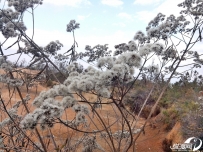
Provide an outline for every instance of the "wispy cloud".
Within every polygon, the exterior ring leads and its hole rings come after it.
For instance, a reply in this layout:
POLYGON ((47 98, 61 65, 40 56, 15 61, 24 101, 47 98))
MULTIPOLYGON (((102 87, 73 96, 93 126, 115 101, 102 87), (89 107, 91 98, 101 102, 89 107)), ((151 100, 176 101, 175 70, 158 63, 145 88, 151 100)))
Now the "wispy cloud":
POLYGON ((174 1, 170 0, 165 0, 164 2, 157 6, 157 8, 153 10, 149 11, 148 10, 144 11, 137 12, 135 17, 140 20, 143 21, 145 21, 147 23, 153 19, 157 14, 161 12, 163 14, 167 16, 168 16, 172 14, 177 15, 175 16, 179 15, 180 9, 177 5, 178 4, 182 2, 182 0, 178 0, 174 1))
POLYGON ((124 12, 122 12, 117 15, 121 18, 124 18, 130 20, 134 19, 131 17, 133 16, 129 14, 124 12))
POLYGON ((44 3, 49 3, 55 5, 65 5, 73 7, 77 7, 81 5, 91 5, 91 2, 88 0, 45 0, 44 3))
POLYGON ((135 0, 134 4, 147 5, 152 4, 156 4, 162 0, 135 0))
POLYGON ((125 24, 121 22, 119 23, 114 23, 111 25, 121 27, 126 27, 126 24, 125 24))
MULTIPOLYGON (((78 35, 76 36, 76 40, 78 44, 77 51, 84 51, 85 46, 88 45, 94 46, 98 44, 109 44, 110 49, 114 50, 114 46, 123 42, 128 42, 131 38, 131 36, 129 36, 129 32, 126 32, 118 30, 119 31, 115 31, 113 34, 109 34, 102 36, 97 36, 96 34, 92 33, 88 35, 78 35)), ((39 46, 45 46, 51 41, 59 40, 64 46, 61 52, 67 51, 71 46, 71 43, 67 43, 67 42, 71 42, 73 41, 72 34, 67 34, 66 32, 54 31, 47 30, 35 29, 35 33, 34 40, 39 46), (54 38, 53 36, 54 34, 54 38)), ((28 36, 32 35, 32 29, 28 29, 26 33, 28 34, 28 36)), ((96 29, 94 30, 98 30, 100 29, 96 29)), ((0 37, 1 39, 1 35, 0 37)))
POLYGON ((153 11, 154 12, 146 11, 139 11, 141 12, 137 12, 135 16, 136 18, 140 20, 146 22, 144 23, 148 23, 150 21, 156 16, 157 12, 153 11))
POLYGON ((84 20, 90 16, 90 14, 88 15, 84 16, 86 15, 78 15, 77 18, 79 21, 83 21, 84 20))
POLYGON ((119 0, 102 0, 101 2, 102 4, 111 6, 116 7, 123 5, 123 1, 119 0))

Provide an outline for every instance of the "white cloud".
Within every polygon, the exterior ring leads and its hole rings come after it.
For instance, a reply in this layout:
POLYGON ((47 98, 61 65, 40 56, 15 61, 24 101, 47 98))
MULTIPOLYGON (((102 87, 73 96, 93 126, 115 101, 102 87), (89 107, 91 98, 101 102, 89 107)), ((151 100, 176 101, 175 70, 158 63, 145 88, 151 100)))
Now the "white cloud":
POLYGON ((45 0, 44 3, 48 3, 56 5, 65 5, 73 7, 77 7, 81 5, 91 5, 91 2, 88 0, 45 0))
POLYGON ((161 12, 166 15, 168 16, 172 14, 177 15, 179 15, 179 13, 181 9, 181 8, 177 6, 177 5, 183 1, 184 0, 177 0, 173 1, 169 0, 165 0, 162 4, 157 7, 158 8, 154 10, 157 12, 161 12))
POLYGON ((127 19, 132 20, 132 16, 130 14, 123 12, 121 13, 120 13, 117 15, 121 18, 123 18, 127 19))
POLYGON ((162 0, 135 0, 134 4, 147 5, 152 4, 156 4, 162 0))
POLYGON ((139 19, 140 20, 145 21, 147 23, 153 19, 157 14, 161 12, 163 14, 167 16, 172 15, 170 14, 174 14, 175 16, 179 15, 180 9, 180 7, 176 6, 183 1, 182 0, 178 0, 174 1, 170 0, 166 0, 158 6, 157 7, 157 8, 151 11, 143 11, 137 12, 135 17, 139 19))
POLYGON ((103 10, 102 13, 107 13, 107 10, 103 10))
MULTIPOLYGON (((66 48, 67 46, 67 44, 69 45, 68 47, 70 47, 71 44, 72 41, 73 43, 72 34, 66 32, 62 32, 55 30, 52 31, 39 29, 35 28, 34 42, 40 46, 45 46, 52 41, 54 41, 59 40, 66 48), (70 43, 66 43, 69 42, 70 42, 70 43)), ((28 29, 26 32, 26 33, 30 38, 32 34, 32 29, 28 29)))
POLYGON ((147 11, 139 11, 141 12, 137 12, 135 17, 138 19, 143 21, 147 23, 150 21, 155 17, 157 13, 156 14, 153 10, 153 12, 147 11))
POLYGON ((119 0, 102 0, 101 2, 102 4, 111 6, 116 7, 123 5, 123 1, 119 0))
POLYGON ((132 39, 132 34, 128 33, 130 32, 126 32, 119 30, 115 32, 113 33, 115 34, 111 34, 100 36, 96 36, 98 35, 93 34, 86 36, 81 36, 76 38, 77 41, 80 47, 83 47, 80 49, 84 50, 85 46, 88 45, 94 46, 98 44, 104 45, 105 44, 109 44, 109 49, 114 51, 115 50, 114 46, 121 43, 126 43, 132 39))
POLYGON ((112 24, 113 26, 126 27, 126 24, 125 24, 121 22, 120 23, 116 23, 112 24))
MULTIPOLYGON (((115 51, 114 46, 121 43, 125 42, 126 43, 130 40, 129 33, 121 31, 117 31, 110 35, 109 33, 108 35, 98 36, 94 34, 86 35, 81 35, 83 36, 78 35, 76 36, 76 40, 78 44, 79 47, 78 47, 75 49, 79 52, 83 52, 86 45, 94 46, 98 44, 105 45, 103 44, 108 44, 109 49, 115 51)), ((64 53, 66 51, 71 47, 71 43, 73 40, 72 35, 71 33, 56 31, 43 30, 39 29, 35 29, 35 31, 34 42, 38 45, 43 47, 45 46, 51 41, 59 40, 64 46, 61 50, 60 53, 64 53)), ((21 55, 21 61, 24 57, 28 63, 29 63, 31 58, 26 55, 25 55, 22 57, 21 55)), ((18 55, 16 56, 11 56, 10 55, 9 60, 13 61, 16 61, 18 57, 18 55)), ((30 38, 32 34, 32 29, 28 29, 26 32, 26 33, 30 38)), ((16 53, 15 52, 17 48, 17 45, 16 45, 11 52, 11 48, 9 51, 4 51, 6 52, 12 53, 16 53)), ((15 39, 9 39, 7 46, 7 47, 15 41, 15 39), (13 42, 10 41, 12 40, 13 42)), ((83 66, 87 67, 89 64, 86 63, 79 60, 83 66)), ((3 41, 3 38, 1 34, 0 33, 0 37, 3 41)), ((6 48, 6 46, 3 47, 6 48)))
POLYGON ((82 21, 89 17, 91 15, 85 15, 87 16, 83 15, 78 15, 77 18, 79 21, 82 21))
MULTIPOLYGON (((88 45, 94 46, 98 44, 104 45, 105 44, 109 44, 110 49, 114 50, 114 45, 125 42, 127 43, 132 38, 132 34, 131 34, 128 32, 121 31, 117 31, 113 33, 115 34, 109 34, 101 36, 98 36, 94 34, 95 32, 92 33, 88 35, 76 35, 76 40, 78 44, 79 47, 75 49, 77 49, 77 51, 84 51, 85 46, 88 45)), ((51 41, 59 40, 64 46, 63 48, 62 46, 62 52, 66 51, 71 47, 73 40, 72 35, 71 33, 56 31, 45 30, 39 29, 35 29, 35 33, 34 38, 35 43, 39 45, 44 47, 45 46, 51 41)), ((32 29, 28 29, 26 32, 26 33, 30 38, 32 34, 32 29)))

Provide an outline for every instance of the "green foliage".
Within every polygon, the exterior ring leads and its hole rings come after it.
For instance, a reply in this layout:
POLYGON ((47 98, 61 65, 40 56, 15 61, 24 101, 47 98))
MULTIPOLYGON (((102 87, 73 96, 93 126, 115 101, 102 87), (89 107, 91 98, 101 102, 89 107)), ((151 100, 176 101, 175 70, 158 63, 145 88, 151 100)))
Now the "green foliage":
POLYGON ((46 86, 49 87, 53 87, 54 84, 52 80, 49 79, 46 83, 46 86))
POLYGON ((163 117, 163 121, 165 125, 166 123, 166 127, 165 128, 167 131, 172 129, 175 124, 179 119, 181 115, 180 111, 174 107, 172 107, 168 109, 162 111, 163 117))
POLYGON ((196 102, 192 101, 185 101, 181 106, 184 112, 185 113, 191 111, 196 111, 197 110, 199 106, 196 102))
POLYGON ((196 111, 198 108, 199 107, 197 103, 193 101, 187 101, 181 102, 180 100, 180 102, 173 104, 172 107, 169 108, 162 111, 163 117, 163 121, 165 125, 166 123, 166 128, 164 129, 168 130, 172 129, 176 122, 181 120, 181 118, 185 116, 187 113, 196 111))
MULTIPOLYGON (((198 109, 198 106, 196 102, 196 96, 198 92, 197 92, 199 89, 197 84, 195 89, 194 84, 189 82, 184 87, 178 84, 174 84, 173 87, 167 89, 165 93, 154 112, 151 116, 155 116, 161 112, 163 117, 163 122, 166 126, 167 131, 172 129, 176 122, 182 120, 180 119, 189 112, 194 111, 198 109)), ((134 89, 124 98, 124 102, 126 106, 129 106, 130 110, 136 114, 138 114, 150 90, 153 83, 149 81, 145 83, 141 82, 143 81, 139 81, 134 85, 136 89, 134 89)), ((146 118, 147 118, 161 90, 161 86, 163 86, 163 84, 158 84, 156 88, 154 89, 153 93, 148 100, 141 114, 141 117, 146 118)))

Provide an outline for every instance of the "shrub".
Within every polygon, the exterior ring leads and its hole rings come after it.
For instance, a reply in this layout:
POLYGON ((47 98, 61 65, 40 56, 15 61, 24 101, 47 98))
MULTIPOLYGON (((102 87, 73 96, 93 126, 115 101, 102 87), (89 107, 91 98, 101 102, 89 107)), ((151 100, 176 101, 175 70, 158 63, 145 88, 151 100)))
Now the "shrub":
POLYGON ((53 87, 54 84, 52 80, 49 79, 46 83, 46 86, 49 87, 53 87))
MULTIPOLYGON (((8 0, 4 8, 4 0, 0 12, 0 29, 2 41, 0 45, 0 67, 3 71, 0 76, 1 88, 0 96, 1 116, 0 126, 2 135, 0 140, 1 150, 12 151, 37 151, 44 152, 56 150, 61 151, 91 151, 96 150, 120 152, 121 151, 130 151, 137 141, 139 134, 135 138, 133 130, 134 124, 128 121, 137 119, 123 107, 124 103, 130 107, 133 112, 137 113, 141 112, 141 116, 146 118, 148 114, 153 112, 151 107, 157 106, 167 89, 172 78, 176 77, 181 79, 180 85, 186 86, 192 77, 195 77, 194 69, 200 67, 203 63, 202 56, 197 51, 193 51, 193 46, 202 41, 203 22, 202 13, 203 1, 185 0, 179 5, 181 14, 177 18, 173 15, 166 17, 164 14, 160 13, 146 26, 146 32, 138 31, 128 43, 123 43, 116 45, 113 53, 109 50, 107 45, 86 46, 84 52, 77 52, 78 43, 76 42, 75 31, 81 25, 72 19, 66 26, 66 31, 71 33, 73 40, 72 46, 63 55, 59 53, 63 46, 58 40, 50 42, 44 46, 40 46, 34 42, 34 37, 36 32, 34 24, 34 13, 43 0, 8 0), (24 86, 22 79, 19 75, 19 70, 8 61, 7 57, 15 54, 19 54, 17 62, 19 62, 22 54, 30 57, 29 65, 26 67, 36 67, 40 72, 34 75, 29 81, 33 83, 42 73, 46 72, 48 81, 50 74, 48 69, 52 68, 55 74, 59 74, 65 77, 64 81, 58 84, 53 87, 43 91, 38 95, 36 93, 31 97, 23 92, 24 86), (24 17, 26 13, 30 13, 32 29, 32 39, 27 35, 24 17), (150 81, 151 85, 150 90, 146 85, 140 89, 136 88, 136 92, 132 93, 136 83, 141 78, 145 83, 150 81), (53 136, 52 129, 57 129, 58 125, 63 133, 56 138, 53 136), (152 94, 161 78, 162 83, 159 87, 154 96, 152 94), (107 112, 101 110, 102 105, 108 106, 112 109, 107 112), (84 61, 90 63, 88 67, 84 67, 81 63, 79 59, 84 61), (57 65, 53 62, 53 57, 61 62, 57 65), (155 64, 150 62, 154 57, 159 62, 155 64), (188 66, 185 73, 179 68, 188 66), (95 100, 91 101, 89 96, 94 96, 95 100), (14 43, 9 45, 11 37, 14 43), (109 113, 117 118, 113 120, 109 113), (98 135, 105 140, 98 140, 98 135), (148 95, 149 99, 143 104, 148 95), (64 68, 63 63, 69 67, 64 68), (4 93, 7 88, 8 94, 4 93), (144 104, 143 112, 141 111, 144 104), (105 145, 104 149, 101 144, 105 145)), ((179 110, 175 110, 165 111, 166 122, 170 124, 170 119, 174 120, 179 117, 179 110)), ((47 86, 53 86, 52 79, 47 82, 47 86)), ((171 141, 165 141, 163 145, 170 145, 171 141)), ((27 93, 33 93, 28 86, 27 93)), ((180 94, 175 92, 175 97, 180 97, 180 94)), ((156 109, 154 115, 156 115, 160 110, 156 109)), ((171 101, 169 95, 166 101, 171 101)), ((143 130, 148 121, 146 120, 143 130)))
MULTIPOLYGON (((136 114, 138 114, 140 111, 144 103, 144 102, 146 99, 149 92, 145 90, 137 90, 130 93, 130 94, 125 97, 124 101, 126 106, 129 106, 131 111, 136 114)), ((147 118, 151 110, 154 103, 155 103, 155 99, 152 97, 150 97, 147 101, 145 107, 144 105, 143 111, 142 111, 140 116, 144 118, 147 118)), ((160 112, 160 108, 161 107, 157 106, 153 114, 151 115, 154 116, 155 116, 159 114, 160 112)))
POLYGON ((167 131, 171 130, 177 121, 179 120, 180 116, 180 111, 174 107, 167 109, 162 111, 163 117, 163 121, 166 126, 165 129, 167 131))

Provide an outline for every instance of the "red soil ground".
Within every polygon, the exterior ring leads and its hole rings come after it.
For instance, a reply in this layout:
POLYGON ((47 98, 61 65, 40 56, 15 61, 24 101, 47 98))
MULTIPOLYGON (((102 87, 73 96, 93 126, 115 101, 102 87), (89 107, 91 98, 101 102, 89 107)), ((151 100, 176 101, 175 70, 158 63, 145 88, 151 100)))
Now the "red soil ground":
MULTIPOLYGON (((165 127, 161 121, 161 117, 159 114, 156 118, 152 118, 150 122, 151 123, 148 123, 145 129, 145 133, 142 133, 138 139, 136 145, 136 152, 145 152, 149 151, 154 152, 162 152, 162 141, 166 138, 170 139, 169 138, 173 139, 174 143, 178 142, 182 142, 182 139, 180 133, 179 134, 180 125, 178 122, 173 129, 169 132, 165 132, 165 127), (152 123, 153 121, 153 125, 151 125, 152 123)), ((68 137, 73 136, 75 140, 77 138, 81 135, 77 133, 76 133, 69 128, 65 127, 61 125, 55 125, 53 129, 51 129, 52 132, 55 137, 57 144, 62 145, 64 144, 64 142, 67 138, 68 137)), ((5 84, 0 84, 1 95, 4 101, 8 102, 7 108, 11 107, 13 103, 14 103, 20 100, 20 99, 19 95, 16 90, 14 92, 14 88, 10 87, 10 93, 8 90, 8 86, 4 85, 5 84), (12 98, 10 100, 9 96, 10 97, 13 92, 12 98)), ((39 85, 35 86, 29 90, 29 92, 31 99, 28 104, 30 111, 32 111, 36 108, 31 105, 33 100, 41 91, 49 89, 45 87, 39 84, 39 85)), ((113 123, 116 119, 116 115, 113 111, 111 106, 106 105, 101 108, 103 109, 98 112, 104 117, 108 115, 107 114, 108 112, 109 121, 113 123)), ((68 114, 63 116, 64 117, 68 116, 69 119, 74 117, 76 113, 72 111, 74 110, 69 110, 65 113, 68 114)), ((26 88, 21 86, 20 90, 24 98, 26 96, 27 92, 26 88)), ((25 109, 22 105, 19 109, 19 114, 23 114, 27 112, 25 112, 25 109)), ((48 131, 40 131, 43 136, 44 141, 45 140, 49 140, 44 136, 46 135, 48 131)), ((141 126, 145 121, 145 119, 140 119, 137 126, 141 126)), ((117 130, 118 126, 112 126, 112 132, 118 131, 117 130)), ((1 119, 7 117, 3 111, 1 111, 1 119)), ((100 123, 97 121, 93 122, 100 128, 102 128, 100 123)), ((94 97, 86 95, 86 97, 90 99, 90 100, 94 100, 94 97)), ((38 137, 34 136, 31 138, 35 139, 38 137)), ((103 145, 105 149, 106 144, 101 144, 103 145)), ((92 127, 96 129, 98 129, 96 127, 92 127)), ((51 149, 53 145, 49 147, 51 149)), ((101 138, 100 141, 102 142, 101 138)))

